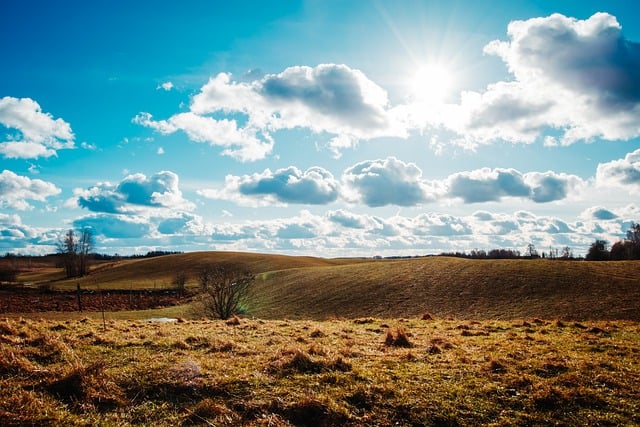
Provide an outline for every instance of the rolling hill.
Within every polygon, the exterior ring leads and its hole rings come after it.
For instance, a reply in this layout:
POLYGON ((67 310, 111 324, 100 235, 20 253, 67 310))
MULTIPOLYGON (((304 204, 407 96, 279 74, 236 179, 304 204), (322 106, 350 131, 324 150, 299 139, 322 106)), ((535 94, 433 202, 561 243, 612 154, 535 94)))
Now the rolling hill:
POLYGON ((316 319, 376 317, 415 317, 427 312, 435 316, 474 319, 490 319, 557 318, 583 320, 610 319, 640 320, 640 261, 604 262, 533 260, 475 260, 441 257, 414 258, 397 260, 349 259, 330 259, 230 252, 197 252, 144 259, 128 260, 104 264, 95 267, 90 276, 79 279, 54 281, 56 289, 73 289, 78 282, 84 288, 116 289, 169 287, 177 271, 187 272, 191 286, 196 286, 198 273, 205 265, 216 263, 232 265, 250 272, 257 277, 246 305, 247 315, 262 318, 316 319))

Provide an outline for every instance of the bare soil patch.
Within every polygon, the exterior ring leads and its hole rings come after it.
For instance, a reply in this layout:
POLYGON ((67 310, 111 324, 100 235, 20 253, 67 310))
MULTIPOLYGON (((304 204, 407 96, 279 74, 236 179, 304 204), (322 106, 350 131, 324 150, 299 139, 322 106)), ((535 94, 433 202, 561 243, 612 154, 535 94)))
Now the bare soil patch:
POLYGON ((33 313, 58 311, 62 312, 85 311, 91 312, 104 311, 141 310, 160 308, 178 305, 187 302, 193 296, 187 293, 182 295, 176 290, 107 290, 103 291, 81 290, 80 295, 81 311, 78 304, 78 291, 44 291, 39 289, 23 288, 6 288, 0 290, 0 313, 33 313))

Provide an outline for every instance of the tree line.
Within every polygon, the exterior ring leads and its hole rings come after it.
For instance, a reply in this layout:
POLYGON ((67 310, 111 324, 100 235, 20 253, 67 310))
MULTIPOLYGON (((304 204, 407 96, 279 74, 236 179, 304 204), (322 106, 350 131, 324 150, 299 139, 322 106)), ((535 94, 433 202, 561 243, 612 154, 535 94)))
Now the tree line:
POLYGON ((640 260, 640 224, 633 222, 626 234, 626 238, 618 241, 608 248, 608 242, 604 240, 598 239, 590 246, 586 256, 586 260, 593 261, 606 261, 610 260, 614 261, 627 260, 640 260))

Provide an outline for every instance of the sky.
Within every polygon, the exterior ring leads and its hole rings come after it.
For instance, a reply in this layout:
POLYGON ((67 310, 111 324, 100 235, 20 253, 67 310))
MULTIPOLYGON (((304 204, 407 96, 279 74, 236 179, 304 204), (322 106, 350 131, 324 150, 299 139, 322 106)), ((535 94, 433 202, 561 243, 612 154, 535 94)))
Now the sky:
POLYGON ((596 1, 329 0, 287 1, 64 1, 3 0, 0 9, 0 253, 51 254, 65 230, 91 228, 97 253, 129 255, 156 250, 185 251, 221 250, 329 257, 358 256, 406 256, 501 248, 524 251, 532 243, 540 253, 569 247, 575 255, 584 254, 595 239, 617 242, 640 217, 640 7, 629 0, 596 1))

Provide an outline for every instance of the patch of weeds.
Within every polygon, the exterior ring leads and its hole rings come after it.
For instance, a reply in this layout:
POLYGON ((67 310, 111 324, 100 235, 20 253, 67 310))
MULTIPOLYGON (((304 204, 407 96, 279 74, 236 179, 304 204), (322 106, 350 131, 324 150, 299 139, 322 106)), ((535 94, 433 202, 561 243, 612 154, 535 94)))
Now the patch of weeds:
POLYGON ((567 372, 569 369, 565 364, 561 362, 557 363, 551 362, 546 362, 542 367, 535 370, 535 374, 543 378, 549 378, 554 377, 567 372))
POLYGON ((414 345, 410 342, 408 334, 404 328, 399 325, 396 329, 395 335, 390 329, 387 331, 384 343, 387 346, 397 347, 410 348, 414 345))
POLYGON ((61 323, 60 323, 48 328, 52 331, 59 331, 68 330, 69 328, 63 324, 61 323))
POLYGON ((321 330, 317 328, 311 332, 309 336, 312 338, 321 338, 326 336, 326 334, 321 330))
POLYGON ((269 373, 281 376, 297 373, 318 373, 332 371, 346 372, 351 370, 353 366, 340 357, 330 361, 322 360, 314 360, 310 355, 299 349, 291 351, 283 352, 278 358, 271 363, 267 369, 269 373))
POLYGON ((186 345, 187 343, 190 347, 198 349, 203 348, 207 348, 211 345, 209 341, 206 337, 202 336, 190 336, 185 339, 186 345))
POLYGON ((222 404, 216 402, 212 399, 206 398, 201 400, 192 408, 187 410, 189 414, 185 421, 189 424, 227 425, 240 424, 240 419, 236 413, 222 404))
POLYGON ((213 352, 226 353, 234 351, 236 349, 236 345, 232 342, 230 341, 229 341, 221 343, 217 343, 211 346, 211 348, 210 352, 213 352))
POLYGON ((429 312, 425 312, 421 315, 420 319, 424 321, 433 320, 434 320, 434 316, 430 313, 429 312))
POLYGON ((11 323, 7 322, 3 322, 1 323, 0 324, 0 336, 16 336, 19 334, 19 330, 12 325, 11 323))
POLYGON ((361 319, 355 319, 354 318, 353 323, 362 325, 363 324, 367 324, 374 323, 375 321, 374 319, 370 318, 363 318, 361 319))
POLYGON ((310 427, 331 426, 342 425, 348 421, 348 416, 342 411, 340 411, 328 402, 312 397, 307 397, 286 407, 283 414, 288 420, 295 425, 310 427))
POLYGON ((236 316, 234 316, 229 319, 225 321, 225 324, 229 326, 237 326, 241 324, 241 323, 240 319, 236 316))
POLYGON ((498 374, 502 374, 507 372, 507 368, 504 362, 494 359, 489 360, 488 369, 491 373, 498 374))
POLYGON ((16 375, 33 373, 36 369, 32 362, 22 355, 7 346, 3 345, 0 348, 0 375, 16 375))
POLYGON ((106 365, 102 361, 98 361, 86 366, 79 365, 71 369, 59 379, 51 381, 44 385, 45 390, 63 402, 68 403, 91 403, 99 409, 107 410, 124 404, 124 395, 120 387, 107 376, 105 372, 106 365))
POLYGON ((450 350, 456 347, 450 342, 446 339, 442 337, 434 337, 430 340, 430 344, 433 346, 437 346, 444 350, 450 350))

